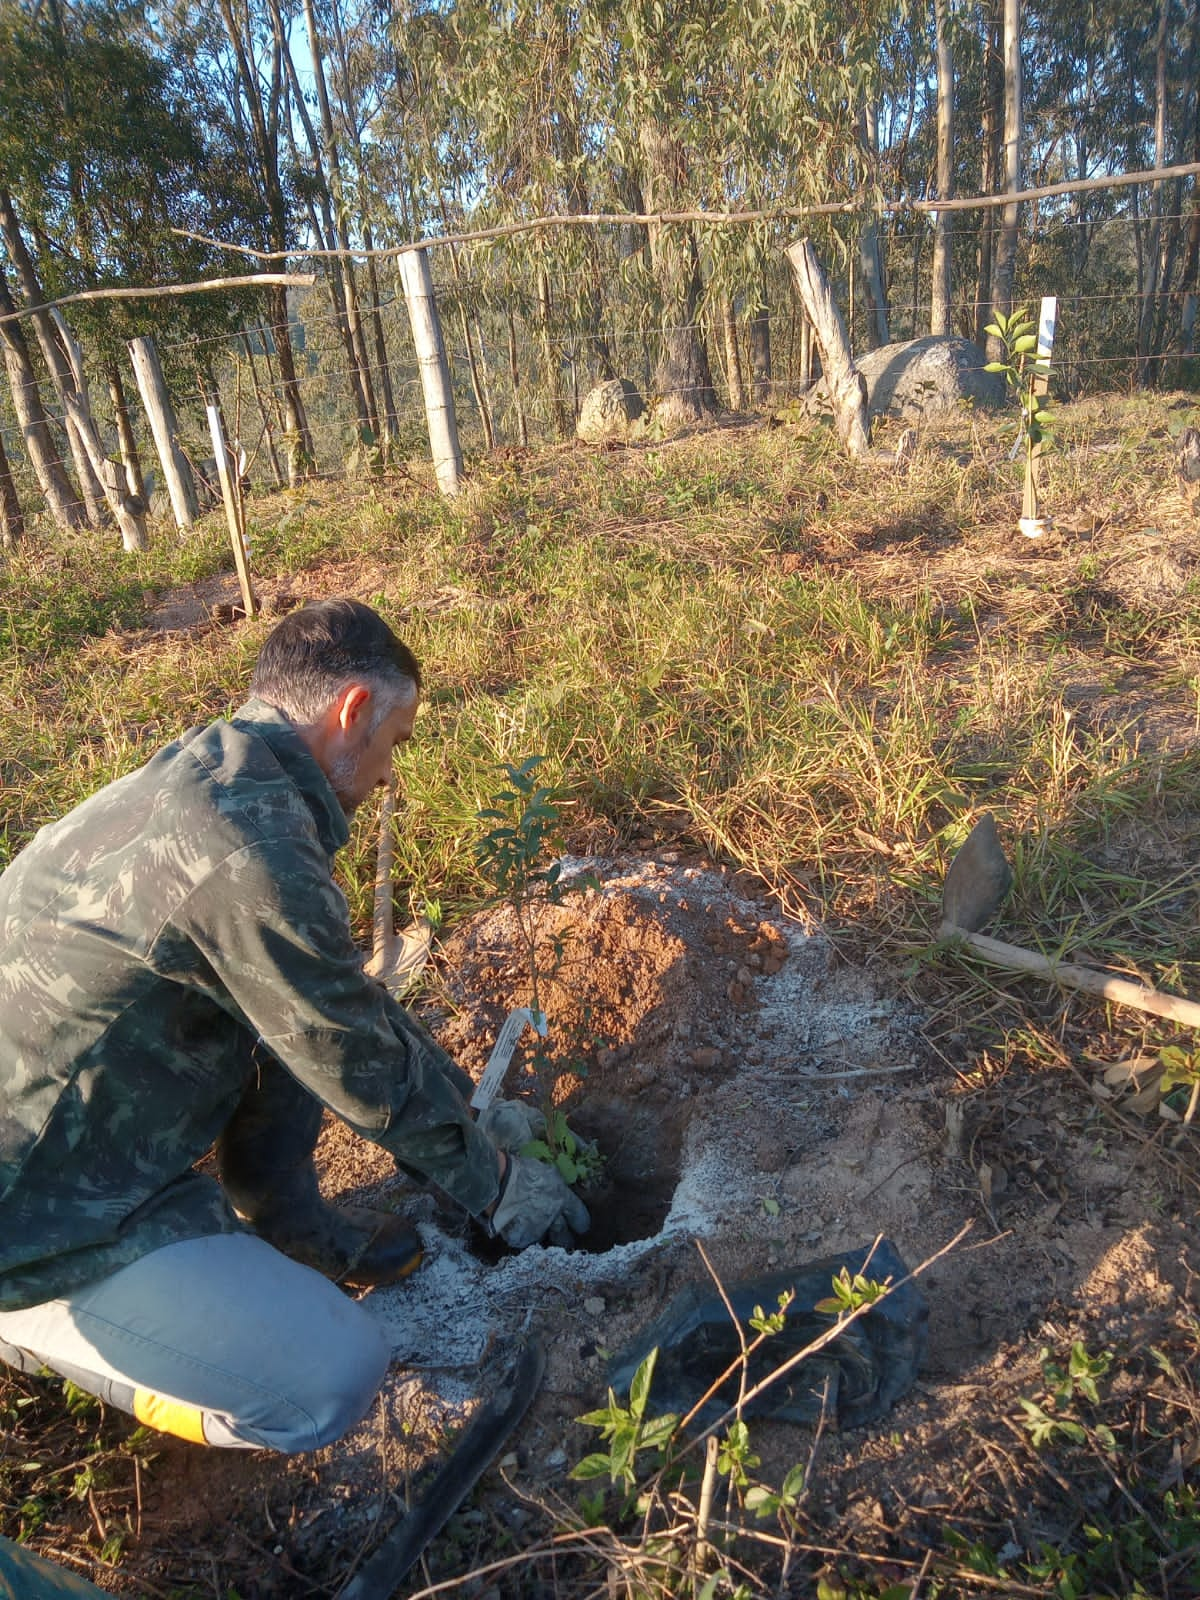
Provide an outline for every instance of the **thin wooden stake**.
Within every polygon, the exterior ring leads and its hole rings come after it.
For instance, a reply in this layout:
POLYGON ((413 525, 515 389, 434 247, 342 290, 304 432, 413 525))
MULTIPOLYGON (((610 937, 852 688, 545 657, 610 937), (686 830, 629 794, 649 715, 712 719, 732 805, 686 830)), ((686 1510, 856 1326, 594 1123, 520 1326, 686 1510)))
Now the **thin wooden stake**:
POLYGON ((707 1539, 718 1467, 719 1443, 716 1434, 710 1434, 706 1442, 706 1459, 699 1500, 696 1529, 694 1594, 698 1595, 703 1585, 704 1574, 712 1548, 707 1539))
POLYGON ((257 615, 257 606, 251 584, 246 541, 239 490, 234 480, 233 470, 224 434, 219 407, 215 400, 206 400, 206 410, 215 456, 245 614, 248 619, 257 615))

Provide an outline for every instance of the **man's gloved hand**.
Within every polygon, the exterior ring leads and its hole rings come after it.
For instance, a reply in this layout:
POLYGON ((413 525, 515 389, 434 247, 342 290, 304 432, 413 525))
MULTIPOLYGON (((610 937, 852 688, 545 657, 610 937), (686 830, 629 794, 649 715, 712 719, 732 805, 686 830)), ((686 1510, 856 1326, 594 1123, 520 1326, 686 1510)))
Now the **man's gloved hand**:
POLYGON ((499 1149, 515 1154, 531 1140, 544 1138, 546 1133, 546 1119, 540 1111, 525 1102, 498 1099, 479 1113, 477 1125, 499 1149))
POLYGON ((522 1249, 543 1239, 550 1244, 566 1246, 573 1242, 573 1235, 582 1235, 590 1227, 590 1216, 586 1207, 567 1185, 555 1167, 533 1159, 510 1154, 500 1193, 490 1219, 493 1232, 501 1236, 512 1248, 522 1249))

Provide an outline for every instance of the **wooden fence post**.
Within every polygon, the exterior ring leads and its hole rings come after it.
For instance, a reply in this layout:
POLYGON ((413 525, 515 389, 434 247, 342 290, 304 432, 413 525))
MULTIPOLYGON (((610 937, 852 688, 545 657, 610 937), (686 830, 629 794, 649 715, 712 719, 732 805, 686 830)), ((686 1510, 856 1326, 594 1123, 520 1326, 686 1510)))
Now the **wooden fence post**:
POLYGON ((409 316, 421 379, 432 460, 438 485, 443 495, 454 496, 462 490, 463 466, 448 365, 426 249, 404 251, 398 258, 398 270, 409 316))
POLYGON ((257 607, 249 576, 248 553, 240 486, 227 448, 218 399, 214 396, 206 397, 206 411, 222 493, 245 614, 248 619, 256 615, 257 607))
POLYGON ((191 527, 199 515, 199 507, 190 468, 179 444, 177 422, 153 340, 148 335, 130 340, 129 349, 137 386, 147 415, 178 529, 182 531, 191 527))
POLYGON ((785 252, 794 271, 803 305, 817 342, 839 436, 851 459, 861 459, 869 453, 869 421, 863 380, 851 359, 846 327, 810 241, 804 238, 789 246, 785 252))

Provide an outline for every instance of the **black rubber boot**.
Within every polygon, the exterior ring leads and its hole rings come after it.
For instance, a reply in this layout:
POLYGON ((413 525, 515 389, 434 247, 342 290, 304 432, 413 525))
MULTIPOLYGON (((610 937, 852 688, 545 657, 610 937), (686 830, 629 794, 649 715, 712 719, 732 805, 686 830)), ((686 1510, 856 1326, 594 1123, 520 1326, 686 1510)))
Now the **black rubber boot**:
POLYGON ((340 1284, 356 1287, 381 1286, 399 1281, 418 1267, 424 1250, 419 1235, 405 1218, 367 1208, 329 1205, 320 1195, 313 1157, 324 1108, 274 1060, 261 1051, 255 1055, 255 1073, 235 1113, 216 1144, 222 1184, 232 1205, 268 1243, 293 1259, 311 1267, 340 1284))

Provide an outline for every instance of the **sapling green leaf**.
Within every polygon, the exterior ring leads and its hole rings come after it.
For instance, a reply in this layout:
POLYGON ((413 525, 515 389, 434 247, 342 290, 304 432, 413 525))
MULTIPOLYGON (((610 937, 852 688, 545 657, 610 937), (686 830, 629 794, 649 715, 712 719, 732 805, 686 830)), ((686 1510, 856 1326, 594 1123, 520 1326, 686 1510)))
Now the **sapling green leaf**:
POLYGON ((571 1477, 579 1479, 595 1478, 607 1473, 613 1483, 623 1482, 631 1493, 636 1482, 638 1455, 647 1451, 663 1456, 678 1424, 678 1415, 671 1413, 646 1420, 645 1414, 658 1353, 657 1348, 650 1352, 638 1368, 631 1383, 629 1405, 624 1407, 610 1387, 606 1406, 582 1415, 577 1420, 600 1430, 602 1438, 611 1441, 608 1454, 592 1453, 571 1470, 571 1477))

